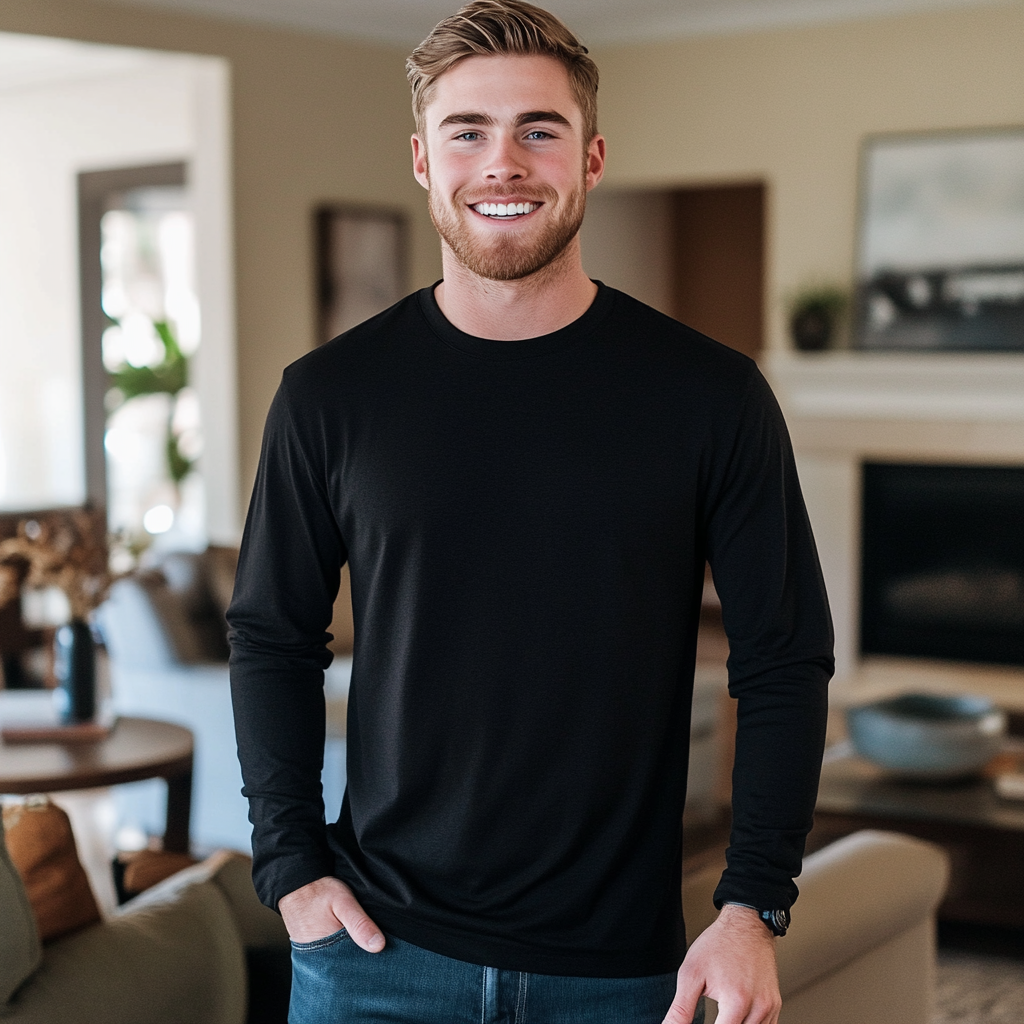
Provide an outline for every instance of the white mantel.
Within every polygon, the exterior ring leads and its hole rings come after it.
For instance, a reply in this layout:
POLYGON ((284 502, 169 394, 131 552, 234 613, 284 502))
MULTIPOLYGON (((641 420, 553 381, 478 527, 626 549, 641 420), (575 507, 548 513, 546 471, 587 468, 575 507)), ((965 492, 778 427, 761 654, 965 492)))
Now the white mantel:
POLYGON ((761 364, 781 403, 792 436, 808 510, 813 525, 832 606, 836 630, 837 673, 832 693, 838 702, 860 701, 876 694, 901 689, 968 690, 986 693, 1006 704, 1024 710, 1024 671, 897 659, 859 658, 857 636, 859 595, 861 464, 866 461, 1024 465, 1024 354, 970 354, 833 352, 817 354, 772 353, 761 364))

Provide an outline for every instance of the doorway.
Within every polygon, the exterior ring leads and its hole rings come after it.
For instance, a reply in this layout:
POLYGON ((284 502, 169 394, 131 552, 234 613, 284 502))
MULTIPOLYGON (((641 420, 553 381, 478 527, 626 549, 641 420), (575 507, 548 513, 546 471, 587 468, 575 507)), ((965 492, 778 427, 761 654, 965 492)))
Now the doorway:
POLYGON ((588 196, 586 216, 580 236, 585 268, 591 277, 624 291, 709 336, 754 358, 764 348, 764 307, 766 185, 762 182, 660 189, 618 189, 601 186, 588 196))
POLYGON ((754 183, 677 189, 670 194, 672 252, 671 289, 674 316, 695 329, 755 359, 764 348, 765 184, 754 183))
POLYGON ((236 543, 239 535, 233 265, 232 257, 229 68, 224 59, 0 32, 0 131, 5 143, 0 149, 0 311, 0 348, 5 372, 0 377, 0 512, 19 513, 105 501, 102 472, 103 411, 87 405, 104 382, 89 378, 102 364, 83 362, 76 179, 80 173, 178 163, 187 165, 190 204, 195 224, 195 280, 202 313, 202 344, 195 357, 195 383, 206 426, 202 463, 207 485, 206 534, 216 543, 236 543))

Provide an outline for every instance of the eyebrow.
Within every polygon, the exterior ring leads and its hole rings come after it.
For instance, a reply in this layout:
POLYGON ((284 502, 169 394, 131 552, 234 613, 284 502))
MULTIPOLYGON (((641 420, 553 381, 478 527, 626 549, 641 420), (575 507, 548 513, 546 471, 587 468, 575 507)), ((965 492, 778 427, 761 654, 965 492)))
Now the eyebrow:
MULTIPOLYGON (((562 115, 555 111, 531 111, 518 114, 514 119, 513 126, 519 128, 535 123, 543 122, 557 124, 571 130, 571 123, 562 115)), ((454 125, 494 126, 496 122, 490 115, 476 112, 467 111, 452 114, 446 117, 438 126, 439 130, 454 125)))

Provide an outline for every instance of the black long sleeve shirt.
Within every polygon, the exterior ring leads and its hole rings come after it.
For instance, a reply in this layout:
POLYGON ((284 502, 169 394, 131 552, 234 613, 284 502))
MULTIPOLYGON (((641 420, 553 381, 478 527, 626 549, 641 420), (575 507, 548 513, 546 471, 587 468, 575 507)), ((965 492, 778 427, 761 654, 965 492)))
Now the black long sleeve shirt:
POLYGON ((384 931, 446 956, 501 968, 580 976, 637 976, 674 970, 686 949, 679 888, 695 645, 705 559, 710 560, 730 642, 729 690, 738 700, 733 837, 717 899, 773 908, 791 905, 816 791, 832 662, 832 633, 823 583, 782 416, 753 361, 602 285, 584 316, 551 335, 523 341, 490 341, 457 331, 426 288, 289 366, 269 414, 230 613, 232 689, 245 795, 250 799, 256 888, 266 904, 327 873, 345 881, 384 931), (332 606, 344 561, 350 564, 356 641, 348 718, 348 785, 342 807, 324 810, 319 782, 325 733, 323 683, 332 606))

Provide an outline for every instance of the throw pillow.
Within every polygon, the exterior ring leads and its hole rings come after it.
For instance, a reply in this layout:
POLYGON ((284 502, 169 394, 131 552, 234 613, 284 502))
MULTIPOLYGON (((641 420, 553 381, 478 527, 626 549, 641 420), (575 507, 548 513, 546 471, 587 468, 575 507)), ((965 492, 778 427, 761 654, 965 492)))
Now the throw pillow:
POLYGON ((45 942, 99 921, 100 913, 83 867, 79 859, 68 815, 46 797, 29 797, 24 802, 3 806, 3 821, 9 855, 24 883, 41 938, 45 942))
POLYGON ((148 889, 179 871, 199 862, 188 854, 146 849, 146 850, 119 853, 115 866, 115 882, 118 872, 122 873, 119 895, 122 902, 148 889))

